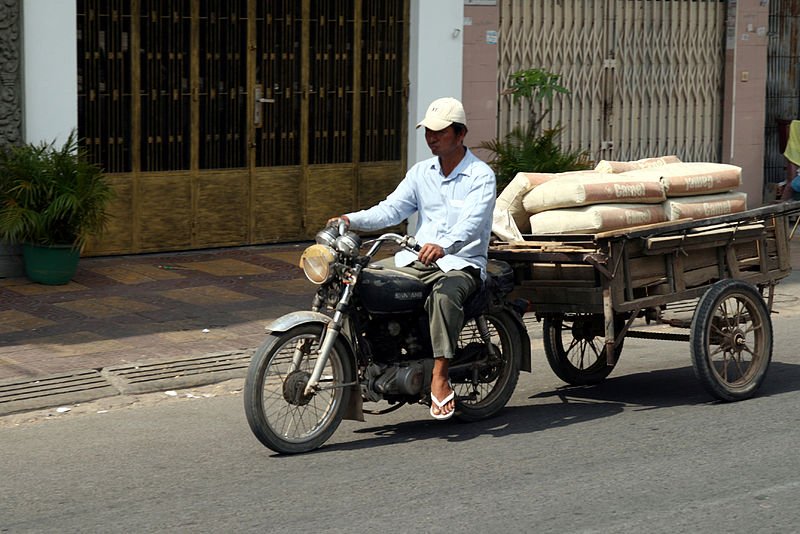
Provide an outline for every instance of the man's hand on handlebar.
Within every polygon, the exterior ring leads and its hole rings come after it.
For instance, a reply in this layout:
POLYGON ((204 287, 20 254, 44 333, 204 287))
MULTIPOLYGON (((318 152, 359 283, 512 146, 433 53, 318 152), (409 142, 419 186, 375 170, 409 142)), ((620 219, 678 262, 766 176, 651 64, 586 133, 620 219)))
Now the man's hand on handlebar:
POLYGON ((349 218, 345 215, 340 216, 331 218, 327 221, 327 226, 332 227, 339 227, 341 233, 348 230, 350 226, 350 222, 349 218))
POLYGON ((440 246, 433 243, 426 243, 420 248, 418 255, 419 261, 426 265, 429 265, 435 262, 439 259, 445 256, 445 250, 440 246))

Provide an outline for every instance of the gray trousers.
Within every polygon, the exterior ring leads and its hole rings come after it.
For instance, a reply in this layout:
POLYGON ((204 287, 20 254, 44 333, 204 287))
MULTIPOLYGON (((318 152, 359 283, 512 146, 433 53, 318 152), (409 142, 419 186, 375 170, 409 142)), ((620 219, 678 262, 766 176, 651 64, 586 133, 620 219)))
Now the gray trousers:
POLYGON ((453 358, 457 344, 458 337, 464 321, 464 304, 469 296, 478 289, 480 282, 479 270, 471 267, 464 270, 453 270, 446 273, 442 271, 435 265, 426 266, 417 261, 406 267, 395 267, 393 258, 388 258, 378 262, 386 268, 409 274, 421 280, 431 291, 424 306, 428 313, 433 353, 434 358, 443 357, 449 359, 453 358))

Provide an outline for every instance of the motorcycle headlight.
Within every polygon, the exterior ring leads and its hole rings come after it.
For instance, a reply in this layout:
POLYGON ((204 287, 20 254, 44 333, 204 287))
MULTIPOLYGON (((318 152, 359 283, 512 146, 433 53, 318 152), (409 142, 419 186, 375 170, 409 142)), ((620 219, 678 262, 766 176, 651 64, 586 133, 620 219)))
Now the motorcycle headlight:
POLYGON ((335 259, 335 252, 328 246, 321 244, 314 244, 305 249, 300 260, 300 265, 309 281, 315 284, 321 285, 330 280, 333 273, 331 266, 335 259))

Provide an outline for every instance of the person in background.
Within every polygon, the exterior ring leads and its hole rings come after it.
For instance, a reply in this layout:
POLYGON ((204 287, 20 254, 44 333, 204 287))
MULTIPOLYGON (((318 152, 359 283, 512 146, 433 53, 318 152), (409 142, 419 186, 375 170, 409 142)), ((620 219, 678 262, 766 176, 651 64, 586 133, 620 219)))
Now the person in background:
POLYGON ((448 379, 449 360, 453 357, 464 318, 463 306, 468 297, 479 288, 485 279, 489 243, 496 192, 495 175, 491 168, 472 153, 464 144, 467 128, 464 107, 456 98, 444 97, 432 102, 416 128, 425 127, 425 139, 434 157, 414 164, 397 187, 387 198, 371 208, 333 218, 328 223, 337 224, 341 221, 354 230, 374 231, 399 224, 414 213, 418 214, 418 226, 415 237, 421 248, 417 255, 403 249, 394 256, 394 268, 417 277, 432 289, 425 306, 428 313, 434 360, 431 384, 431 416, 437 419, 449 419, 456 409, 454 390, 448 379))
POLYGON ((795 200, 800 200, 800 171, 792 180, 787 182, 783 187, 781 198, 782 201, 795 200))

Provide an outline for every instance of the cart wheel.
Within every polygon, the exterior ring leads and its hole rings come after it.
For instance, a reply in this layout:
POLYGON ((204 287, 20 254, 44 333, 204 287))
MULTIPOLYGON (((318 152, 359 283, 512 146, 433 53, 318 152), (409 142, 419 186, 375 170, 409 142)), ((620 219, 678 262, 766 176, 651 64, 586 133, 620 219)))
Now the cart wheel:
MULTIPOLYGON (((545 353, 549 364, 554 373, 563 381, 572 385, 592 385, 602 381, 613 371, 614 365, 608 365, 604 348, 604 320, 601 314, 578 314, 576 315, 558 315, 545 317, 543 323, 543 337, 545 353)), ((622 349, 622 342, 615 349, 615 363, 619 357, 622 349)), ((616 321, 621 329, 620 321, 616 321)))
POLYGON ((734 401, 751 397, 764 379, 772 356, 772 326, 768 308, 758 290, 750 284, 739 280, 726 279, 715 283, 701 298, 693 318, 691 328, 691 355, 695 373, 705 389, 719 400, 734 401))

